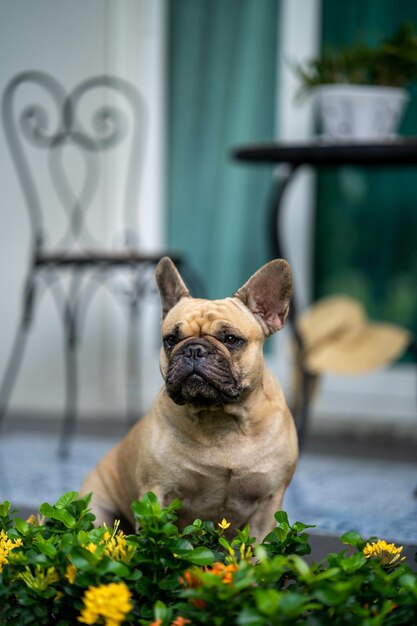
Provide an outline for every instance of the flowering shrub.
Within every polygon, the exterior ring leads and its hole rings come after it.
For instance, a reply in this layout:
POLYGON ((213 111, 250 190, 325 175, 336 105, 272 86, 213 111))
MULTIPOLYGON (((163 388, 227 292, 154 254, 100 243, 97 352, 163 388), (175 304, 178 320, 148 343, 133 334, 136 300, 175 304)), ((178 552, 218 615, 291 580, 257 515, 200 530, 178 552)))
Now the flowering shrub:
POLYGON ((125 535, 118 526, 94 528, 88 497, 78 499, 75 491, 62 496, 54 506, 45 503, 40 508, 40 514, 25 521, 11 513, 8 501, 0 505, 0 623, 14 626, 96 624, 107 626, 178 626, 210 624, 216 626, 328 626, 397 626, 417 624, 417 576, 401 555, 402 548, 373 537, 366 543, 356 532, 347 533, 340 538, 346 547, 338 554, 330 554, 321 562, 308 565, 302 557, 310 552, 307 526, 299 522, 291 525, 285 512, 276 512, 277 527, 257 546, 248 527, 241 531, 229 542, 224 534, 229 525, 226 519, 209 522, 198 520, 180 532, 175 524, 175 512, 182 504, 176 500, 163 509, 152 492, 131 505, 139 528, 138 534, 125 535))

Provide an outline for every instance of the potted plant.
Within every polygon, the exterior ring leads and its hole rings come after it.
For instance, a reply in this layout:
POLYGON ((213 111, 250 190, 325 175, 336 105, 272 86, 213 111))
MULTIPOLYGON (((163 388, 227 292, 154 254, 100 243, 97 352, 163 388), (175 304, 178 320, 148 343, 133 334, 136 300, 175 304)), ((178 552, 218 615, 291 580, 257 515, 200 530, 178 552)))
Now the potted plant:
POLYGON ((296 66, 295 70, 301 82, 300 94, 310 93, 314 98, 314 107, 319 119, 319 127, 324 136, 336 139, 379 140, 395 135, 409 98, 406 87, 417 78, 417 35, 412 24, 403 23, 392 37, 384 40, 376 47, 371 47, 362 43, 356 43, 351 47, 338 50, 326 49, 321 57, 313 59, 306 64, 296 66))

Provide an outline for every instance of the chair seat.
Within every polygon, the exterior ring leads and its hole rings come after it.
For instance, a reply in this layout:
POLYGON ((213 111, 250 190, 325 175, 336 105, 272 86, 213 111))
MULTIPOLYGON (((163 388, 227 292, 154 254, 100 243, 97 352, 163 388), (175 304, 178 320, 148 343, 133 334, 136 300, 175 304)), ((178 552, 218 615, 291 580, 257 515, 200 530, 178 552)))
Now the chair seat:
MULTIPOLYGON (((34 259, 34 265, 39 266, 97 266, 101 265, 106 266, 116 266, 127 265, 148 264, 157 263, 161 258, 167 254, 166 252, 148 254, 129 250, 123 251, 115 251, 97 250, 73 252, 63 251, 57 251, 51 252, 37 252, 34 259)), ((169 254, 175 263, 180 263, 180 257, 170 252, 169 254)))

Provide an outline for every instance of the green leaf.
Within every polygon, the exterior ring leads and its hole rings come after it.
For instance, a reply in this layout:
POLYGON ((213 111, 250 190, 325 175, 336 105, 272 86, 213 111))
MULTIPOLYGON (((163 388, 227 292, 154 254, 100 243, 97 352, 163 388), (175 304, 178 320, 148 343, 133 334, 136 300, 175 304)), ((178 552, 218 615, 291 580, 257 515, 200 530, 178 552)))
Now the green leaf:
POLYGON ((247 545, 252 542, 253 537, 252 539, 250 536, 250 527, 251 526, 247 525, 241 530, 237 529, 236 532, 236 538, 232 541, 232 545, 234 545, 240 543, 244 543, 247 545))
POLYGON ((274 516, 276 520, 279 524, 283 522, 289 525, 289 521, 287 513, 284 511, 279 511, 275 513, 274 516))
POLYGON ((288 593, 282 594, 280 605, 280 609, 283 615, 287 617, 295 617, 301 615, 305 610, 305 606, 307 601, 306 597, 299 593, 289 591, 288 593))
POLYGON ((183 559, 195 565, 207 565, 213 563, 215 558, 214 553, 210 550, 206 548, 202 547, 198 547, 188 552, 183 557, 183 559))
POLYGON ((97 562, 97 558, 93 554, 88 551, 84 549, 77 548, 71 551, 71 561, 77 569, 84 570, 88 569, 93 566, 96 566, 97 562))
POLYGON ((258 544, 255 548, 255 554, 257 558, 260 562, 264 562, 268 560, 268 553, 264 546, 262 544, 258 544))
POLYGON ((336 590, 333 586, 327 585, 320 585, 314 594, 317 600, 328 606, 335 606, 341 603, 344 600, 338 590, 336 590))
POLYGON ((223 537, 219 537, 219 543, 226 551, 230 552, 232 549, 228 541, 223 537))
POLYGON ((80 530, 77 535, 77 538, 80 545, 86 545, 91 541, 89 533, 83 530, 80 530))
POLYGON ((402 587, 412 592, 416 598, 417 600, 417 576, 413 574, 405 574, 400 577, 399 582, 401 586, 402 587))
POLYGON ((140 500, 136 500, 132 505, 132 511, 136 517, 143 518, 155 515, 155 513, 160 513, 160 509, 158 501, 155 495, 151 491, 140 500))
POLYGON ((187 526, 183 529, 182 534, 184 536, 188 535, 197 531, 198 529, 197 527, 193 525, 188 525, 190 526, 187 526))
POLYGON ((39 548, 42 553, 50 558, 54 558, 57 554, 57 550, 55 546, 53 545, 51 541, 49 541, 45 540, 41 534, 36 535, 36 542, 39 547, 39 548))
POLYGON ((310 570, 310 569, 309 565, 299 556, 294 554, 288 557, 289 561, 293 563, 294 567, 294 568, 299 575, 304 576, 308 574, 310 570))
POLYGON ((274 532, 279 541, 282 543, 287 539, 290 529, 289 525, 285 522, 281 522, 279 526, 275 528, 273 532, 274 532))
POLYGON ((349 557, 340 560, 340 565, 343 570, 348 573, 351 573, 361 568, 366 562, 366 558, 362 552, 358 552, 349 557))
POLYGON ((179 499, 175 499, 171 501, 168 508, 171 510, 177 510, 183 507, 183 502, 179 499))
POLYGON ((280 602, 280 595, 275 589, 256 589, 254 592, 255 601, 258 609, 265 615, 272 616, 276 611, 280 602))
POLYGON ((76 524, 76 520, 71 514, 66 511, 62 509, 57 509, 49 504, 44 502, 40 507, 40 513, 51 519, 59 521, 63 523, 67 528, 72 529, 76 524))
POLYGON ((100 574, 104 575, 109 573, 122 578, 129 575, 130 571, 126 564, 118 561, 113 561, 107 557, 101 559, 96 567, 96 571, 100 574))
POLYGON ((15 527, 21 535, 26 535, 29 529, 29 524, 20 518, 16 517, 14 520, 15 527))
POLYGON ((11 504, 9 501, 5 500, 0 505, 0 516, 4 516, 3 517, 7 516, 11 506, 11 504))
POLYGON ((330 578, 335 578, 340 572, 340 568, 338 567, 331 567, 311 577, 315 584, 316 583, 326 580, 330 578))
POLYGON ((314 528, 317 526, 313 525, 308 525, 304 524, 301 522, 297 521, 292 527, 294 531, 295 530, 298 533, 308 528, 314 528))
POLYGON ((159 515, 161 511, 161 507, 158 499, 156 495, 152 492, 147 492, 140 501, 147 507, 148 515, 150 513, 159 515))
POLYGON ((169 542, 168 546, 171 551, 177 555, 181 557, 189 553, 193 550, 193 546, 190 542, 183 538, 179 538, 169 542))
POLYGON ((162 534, 168 537, 169 536, 175 535, 178 533, 178 529, 175 525, 170 522, 167 522, 162 526, 161 531, 162 534))
POLYGON ((356 547, 360 546, 364 543, 361 537, 358 532, 354 531, 349 531, 341 536, 341 539, 342 543, 356 547))
POLYGON ((239 614, 237 618, 237 622, 238 626, 265 626, 265 617, 261 616, 255 609, 251 608, 244 608, 239 614))
POLYGON ((272 543, 276 543, 277 541, 277 537, 274 531, 269 532, 264 538, 262 543, 267 543, 271 542, 272 543))
POLYGON ((54 507, 58 509, 63 509, 67 507, 67 506, 77 499, 78 495, 78 492, 73 491, 69 492, 68 492, 59 498, 57 502, 55 503, 54 507))
POLYGON ((156 621, 161 620, 163 621, 167 615, 167 608, 165 604, 161 601, 159 600, 155 603, 154 608, 154 616, 156 621))

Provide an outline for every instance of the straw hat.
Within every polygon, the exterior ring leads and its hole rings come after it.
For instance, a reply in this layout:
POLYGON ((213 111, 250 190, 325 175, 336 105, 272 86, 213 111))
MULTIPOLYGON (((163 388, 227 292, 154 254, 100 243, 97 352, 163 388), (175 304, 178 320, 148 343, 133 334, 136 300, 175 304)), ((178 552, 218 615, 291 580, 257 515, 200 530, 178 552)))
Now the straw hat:
POLYGON ((357 374, 373 370, 394 360, 402 354, 411 342, 412 336, 410 332, 395 325, 384 323, 377 323, 369 321, 361 304, 348 296, 338 295, 321 299, 299 317, 296 321, 296 325, 305 346, 304 363, 308 370, 315 374, 327 372, 346 374, 357 374))

